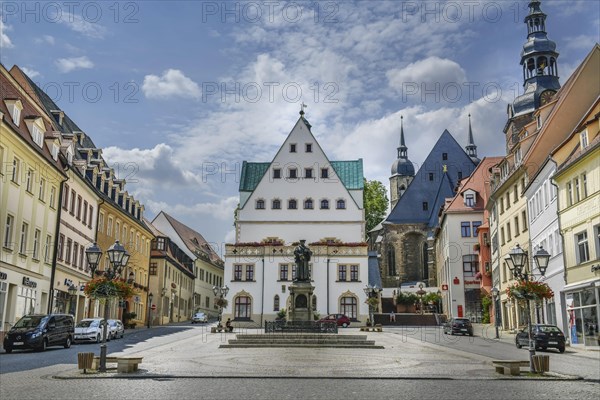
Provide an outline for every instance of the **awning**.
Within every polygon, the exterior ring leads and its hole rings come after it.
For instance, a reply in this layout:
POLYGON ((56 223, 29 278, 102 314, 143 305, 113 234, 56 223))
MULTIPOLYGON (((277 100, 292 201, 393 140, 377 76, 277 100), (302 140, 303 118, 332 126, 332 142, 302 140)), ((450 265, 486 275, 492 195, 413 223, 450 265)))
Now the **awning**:
POLYGON ((569 291, 571 291, 587 287, 600 287, 600 279, 596 278, 595 278, 581 282, 573 283, 565 286, 562 291, 564 292, 569 291))

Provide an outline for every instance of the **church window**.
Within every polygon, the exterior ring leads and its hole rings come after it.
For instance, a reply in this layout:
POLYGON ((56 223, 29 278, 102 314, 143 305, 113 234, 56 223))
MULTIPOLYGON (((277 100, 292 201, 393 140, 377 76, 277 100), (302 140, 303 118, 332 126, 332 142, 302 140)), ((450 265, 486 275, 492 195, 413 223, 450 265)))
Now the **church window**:
POLYGON ((311 198, 304 200, 304 209, 313 209, 313 200, 311 198))
POLYGON ((427 211, 428 209, 428 202, 423 202, 422 205, 423 211, 427 211))
POLYGON ((345 209, 346 207, 345 200, 341 199, 339 199, 338 201, 337 199, 336 208, 339 209, 345 209))
POLYGON ((288 209, 297 209, 297 201, 295 199, 292 199, 288 200, 288 209))
POLYGON ((321 199, 320 208, 323 209, 329 209, 329 201, 327 199, 323 199, 322 201, 321 199))
POLYGON ((256 209, 262 210, 265 209, 265 201, 262 199, 258 199, 256 202, 256 209))
POLYGON ((396 269, 395 252, 393 246, 388 249, 387 259, 388 267, 388 275, 391 276, 395 276, 396 274, 396 269))
POLYGON ((295 168, 290 168, 288 171, 288 178, 292 179, 296 179, 297 177, 297 169, 295 168))
POLYGON ((328 168, 321 168, 321 178, 326 179, 328 178, 328 168))
POLYGON ((313 178, 313 169, 311 168, 305 168, 305 176, 303 176, 307 179, 313 178))
POLYGON ((442 158, 443 160, 447 160, 448 158, 448 153, 442 153, 442 158))
POLYGON ((235 298, 234 314, 234 318, 239 320, 240 319, 250 319, 251 313, 251 299, 246 296, 239 296, 235 298))
POLYGON ((280 299, 278 295, 275 295, 274 298, 274 305, 273 310, 275 311, 279 311, 280 307, 280 299))
POLYGON ((273 169, 273 179, 281 179, 281 170, 280 168, 277 168, 273 169))
POLYGON ((281 200, 277 199, 274 199, 272 202, 272 209, 277 209, 277 210, 281 209, 281 200))
POLYGON ((312 143, 306 143, 305 149, 307 153, 311 153, 312 151, 312 143))
POLYGON ((296 145, 295 143, 291 143, 290 146, 290 153, 296 153, 296 145))
POLYGON ((342 313, 349 317, 351 320, 355 320, 357 317, 357 300, 355 297, 347 296, 341 298, 340 303, 340 313, 342 313))

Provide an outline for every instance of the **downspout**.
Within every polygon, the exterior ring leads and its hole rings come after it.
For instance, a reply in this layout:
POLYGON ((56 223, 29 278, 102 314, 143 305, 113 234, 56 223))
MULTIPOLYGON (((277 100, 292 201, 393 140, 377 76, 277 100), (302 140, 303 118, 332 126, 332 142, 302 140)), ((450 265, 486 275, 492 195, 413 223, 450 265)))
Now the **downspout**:
POLYGON ((261 317, 260 324, 261 328, 263 326, 264 308, 264 292, 265 272, 265 262, 264 255, 263 253, 262 262, 262 278, 261 297, 262 295, 261 302, 261 317))
MULTIPOLYGON (((62 212, 62 198, 64 189, 64 185, 69 179, 68 175, 65 180, 61 180, 59 187, 58 205, 57 220, 55 230, 52 264, 51 269, 50 284, 49 293, 49 297, 47 309, 47 313, 51 315, 54 301, 54 281, 56 273, 57 260, 57 256, 60 230, 60 224, 62 212)), ((70 168, 67 162, 66 167, 67 172, 70 168)))
POLYGON ((327 302, 326 301, 327 307, 327 315, 331 314, 330 313, 330 297, 329 299, 330 293, 329 294, 330 288, 330 283, 329 285, 330 276, 329 278, 330 273, 329 269, 330 265, 330 258, 327 258, 327 269, 326 267, 327 273, 327 290, 326 294, 327 302))

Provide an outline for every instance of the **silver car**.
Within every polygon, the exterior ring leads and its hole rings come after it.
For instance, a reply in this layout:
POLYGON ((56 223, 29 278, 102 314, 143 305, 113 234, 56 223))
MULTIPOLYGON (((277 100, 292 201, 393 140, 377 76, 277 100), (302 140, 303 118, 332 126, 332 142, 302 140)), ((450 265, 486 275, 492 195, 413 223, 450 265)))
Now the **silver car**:
POLYGON ((108 321, 109 337, 112 339, 123 338, 124 336, 124 328, 123 323, 119 320, 109 319, 108 321))
POLYGON ((208 318, 206 314, 202 312, 197 312, 199 313, 195 313, 192 318, 192 324, 197 323, 204 323, 208 322, 208 318))

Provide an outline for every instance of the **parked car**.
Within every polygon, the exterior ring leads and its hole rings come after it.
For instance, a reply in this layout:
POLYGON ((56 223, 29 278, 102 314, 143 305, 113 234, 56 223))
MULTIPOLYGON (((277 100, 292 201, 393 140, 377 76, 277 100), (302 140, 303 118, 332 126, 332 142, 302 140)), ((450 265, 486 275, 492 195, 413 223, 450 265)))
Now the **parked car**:
POLYGON ((193 315, 191 323, 193 324, 196 323, 206 323, 208 322, 208 318, 206 314, 202 312, 198 312, 193 315))
POLYGON ((119 320, 109 319, 108 322, 109 333, 109 337, 112 339, 123 338, 124 336, 124 328, 123 323, 119 320))
POLYGON ((444 334, 449 334, 453 335, 459 333, 465 335, 473 336, 473 327, 470 320, 467 318, 453 318, 444 324, 443 329, 444 334))
POLYGON ((7 353, 11 353, 13 349, 35 349, 43 352, 48 346, 62 346, 65 348, 70 348, 74 337, 74 321, 72 315, 64 314, 51 314, 49 315, 37 314, 22 316, 17 322, 6 334, 3 343, 3 347, 7 353))
MULTIPOLYGON (((535 341, 535 345, 536 349, 546 350, 548 348, 557 348, 561 354, 565 351, 565 337, 563 333, 556 325, 534 324, 532 327, 532 337, 535 341)), ((528 330, 527 327, 520 329, 515 337, 516 348, 529 347, 529 342, 528 330)))
POLYGON ((349 318, 344 314, 331 314, 319 320, 319 322, 324 322, 335 321, 337 322, 337 326, 341 326, 345 328, 349 326, 351 322, 349 318))
MULTIPOLYGON (((104 323, 104 319, 100 318, 93 318, 89 319, 84 319, 79 322, 75 328, 75 333, 74 337, 75 341, 83 341, 94 342, 98 343, 103 340, 104 323)), ((111 340, 110 339, 110 332, 107 328, 107 341, 111 340)))

